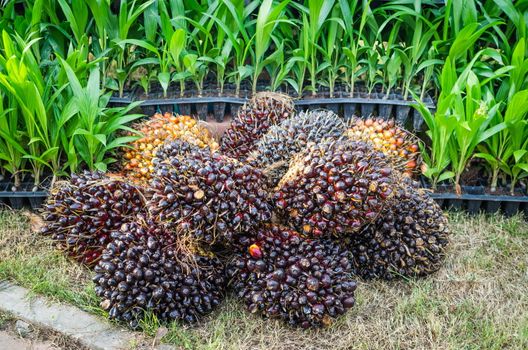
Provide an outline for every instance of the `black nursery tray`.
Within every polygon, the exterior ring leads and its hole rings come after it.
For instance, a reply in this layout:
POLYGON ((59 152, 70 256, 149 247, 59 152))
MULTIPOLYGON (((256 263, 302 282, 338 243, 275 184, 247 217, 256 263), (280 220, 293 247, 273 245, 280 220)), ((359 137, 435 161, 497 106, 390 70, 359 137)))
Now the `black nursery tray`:
MULTIPOLYGON (((43 190, 37 191, 19 190, 21 191, 10 191, 11 185, 12 184, 3 182, 0 185, 0 206, 8 206, 14 209, 30 208, 35 210, 41 208, 44 202, 48 196, 48 191, 43 190)), ((23 184, 21 188, 30 188, 30 184, 23 184)))
MULTIPOLYGON (((424 121, 421 115, 410 106, 416 102, 409 100, 404 100, 401 95, 393 94, 388 99, 382 94, 374 93, 370 95, 365 94, 355 97, 316 98, 306 97, 294 100, 298 110, 310 110, 324 108, 331 110, 348 120, 354 116, 378 116, 388 119, 395 119, 413 132, 419 132, 424 130, 424 121)), ((137 95, 132 92, 131 97, 123 98, 111 97, 110 102, 114 105, 125 105, 135 101, 141 101, 141 107, 144 114, 151 115, 157 112, 174 112, 184 115, 197 115, 201 120, 206 120, 208 115, 214 115, 215 121, 224 122, 224 115, 235 115, 239 108, 246 102, 247 98, 224 96, 186 97, 178 98, 157 98, 151 99, 133 98, 137 95)), ((433 100, 428 96, 424 101, 427 107, 433 111, 435 107, 433 100)))
POLYGON ((431 197, 444 209, 459 210, 463 210, 475 215, 480 212, 491 213, 501 212, 507 216, 512 216, 519 212, 523 212, 526 217, 528 217, 528 196, 493 195, 485 194, 466 194, 458 195, 454 193, 431 193, 431 197))

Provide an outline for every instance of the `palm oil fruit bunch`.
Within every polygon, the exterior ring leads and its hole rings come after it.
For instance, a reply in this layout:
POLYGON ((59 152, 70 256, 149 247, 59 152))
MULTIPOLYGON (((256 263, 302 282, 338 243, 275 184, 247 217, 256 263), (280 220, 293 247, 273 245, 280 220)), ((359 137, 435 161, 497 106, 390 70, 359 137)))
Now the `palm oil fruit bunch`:
POLYGON ((152 118, 135 126, 136 130, 142 134, 141 138, 136 140, 128 147, 123 149, 124 155, 124 173, 131 178, 140 182, 144 183, 149 180, 153 171, 154 171, 152 161, 158 148, 162 146, 167 140, 180 139, 196 145, 200 147, 208 147, 214 150, 218 149, 218 145, 211 135, 209 130, 192 118, 188 116, 184 116, 174 115, 168 112, 163 115, 159 113, 155 114, 152 118))
POLYGON ((353 255, 354 268, 357 274, 365 278, 374 278, 391 279, 402 276, 406 277, 423 276, 431 273, 439 269, 448 240, 448 222, 437 203, 429 196, 425 190, 419 188, 409 179, 404 179, 395 191, 393 205, 387 208, 374 223, 365 227, 359 235, 350 238, 349 248, 353 255))
POLYGON ((352 140, 357 141, 365 141, 370 142, 376 149, 385 153, 391 160, 394 166, 403 172, 411 176, 419 171, 420 160, 418 140, 415 136, 396 124, 394 120, 387 120, 380 118, 369 118, 364 120, 359 118, 354 118, 351 123, 346 135, 352 140))
POLYGON ((89 266, 95 264, 99 258, 103 249, 111 240, 110 236, 111 232, 143 211, 145 206, 145 200, 140 188, 121 179, 107 176, 100 172, 86 173, 79 175, 73 174, 70 181, 62 183, 52 191, 43 209, 43 217, 46 223, 42 230, 43 234, 50 235, 57 245, 78 261, 89 266))
POLYGON ((239 160, 244 160, 255 147, 255 143, 266 133, 271 126, 279 123, 292 115, 294 108, 293 100, 289 96, 272 92, 259 92, 239 110, 237 115, 232 117, 233 119, 229 127, 225 132, 221 140, 220 149, 226 155, 239 160))
POLYGON ((252 166, 262 168, 268 179, 270 187, 275 187, 288 169, 288 165, 294 155, 305 149, 308 143, 313 142, 317 143, 324 139, 335 138, 342 136, 346 129, 345 123, 333 112, 326 110, 314 110, 297 114, 270 128, 266 134, 256 143, 256 148, 249 156, 248 161, 252 166))
POLYGON ((223 264, 211 253, 203 251, 192 242, 183 240, 156 223, 139 220, 133 223, 124 224, 122 228, 112 233, 112 242, 108 244, 95 270, 96 274, 93 279, 96 293, 102 300, 101 307, 109 312, 109 318, 127 322, 131 328, 138 328, 138 321, 143 317, 145 309, 153 313, 161 321, 179 320, 190 323, 197 321, 200 317, 212 311, 222 300, 226 284, 223 264))
POLYGON ((373 221, 382 209, 390 200, 395 179, 395 173, 384 154, 365 142, 344 140, 331 140, 311 145, 293 159, 288 171, 279 183, 273 196, 273 203, 279 217, 300 232, 311 237, 319 237, 325 235, 339 236, 356 233, 366 224, 373 221))
MULTIPOLYGON (((271 219, 271 209, 262 172, 246 164, 241 163, 218 152, 212 153, 204 149, 195 149, 182 155, 174 155, 169 161, 161 162, 152 178, 150 189, 151 198, 149 204, 152 216, 174 229, 179 233, 190 233, 197 239, 208 244, 217 243, 236 243, 237 236, 253 229, 258 225, 271 219)), ((183 145, 175 148, 183 149, 187 146, 183 145)))
POLYGON ((268 225, 260 228, 253 242, 243 252, 236 254, 227 267, 227 274, 231 279, 231 283, 238 296, 244 299, 250 312, 262 314, 266 317, 283 319, 291 325, 304 328, 325 326, 330 324, 333 318, 344 313, 355 304, 354 293, 357 284, 352 278, 352 263, 348 251, 342 249, 331 241, 323 239, 313 240, 303 238, 296 232, 280 226, 268 225))

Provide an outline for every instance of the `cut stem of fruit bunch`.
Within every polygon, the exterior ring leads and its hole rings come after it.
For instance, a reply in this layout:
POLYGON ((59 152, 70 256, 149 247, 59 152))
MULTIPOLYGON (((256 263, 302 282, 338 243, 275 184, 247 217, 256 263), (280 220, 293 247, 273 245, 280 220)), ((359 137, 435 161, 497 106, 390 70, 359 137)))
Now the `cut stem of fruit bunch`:
POLYGON ((381 151, 386 154, 395 168, 411 176, 415 175, 419 172, 421 160, 419 152, 419 139, 404 129, 392 120, 387 120, 380 118, 369 118, 364 120, 359 118, 353 118, 349 128, 345 134, 350 140, 369 142, 377 150, 381 151))
POLYGON ((256 148, 256 143, 268 130, 271 126, 279 123, 292 115, 294 111, 294 105, 293 101, 289 96, 277 93, 269 92, 262 92, 257 94, 240 109, 221 139, 220 149, 225 155, 242 161, 248 156, 250 152, 256 148))
POLYGON ((138 182, 145 183, 149 180, 154 170, 152 162, 157 150, 167 141, 181 139, 203 148, 208 147, 212 150, 218 149, 218 144, 212 137, 208 129, 191 117, 175 115, 168 112, 162 115, 158 113, 146 121, 136 125, 135 129, 141 133, 143 137, 133 142, 127 148, 123 149, 124 157, 123 171, 125 175, 138 182))

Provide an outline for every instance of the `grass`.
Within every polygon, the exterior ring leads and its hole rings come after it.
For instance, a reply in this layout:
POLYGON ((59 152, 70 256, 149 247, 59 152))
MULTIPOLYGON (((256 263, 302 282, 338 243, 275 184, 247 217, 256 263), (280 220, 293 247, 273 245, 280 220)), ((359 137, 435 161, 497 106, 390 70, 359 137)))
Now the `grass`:
MULTIPOLYGON (((154 317, 147 317, 143 323, 144 333, 186 349, 414 349, 528 349, 528 263, 528 224, 522 217, 480 216, 471 217, 449 212, 452 237, 444 267, 430 278, 392 282, 377 281, 373 282, 360 281, 357 293, 357 304, 346 316, 339 319, 328 329, 305 331, 293 329, 277 321, 267 321, 246 312, 242 304, 230 296, 217 311, 195 326, 185 326, 175 323, 163 327, 154 317)), ((89 278, 90 272, 72 263, 55 251, 49 241, 29 232, 33 221, 22 212, 0 211, 0 279, 11 279, 35 292, 72 304, 95 313, 101 313, 89 278)))

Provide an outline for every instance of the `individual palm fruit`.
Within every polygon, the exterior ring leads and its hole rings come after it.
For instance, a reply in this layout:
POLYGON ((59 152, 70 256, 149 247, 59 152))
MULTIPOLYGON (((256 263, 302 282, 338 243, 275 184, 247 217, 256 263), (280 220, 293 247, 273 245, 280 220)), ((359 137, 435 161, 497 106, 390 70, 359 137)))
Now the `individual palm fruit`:
POLYGON ((392 187, 394 183, 394 172, 384 154, 365 142, 344 140, 332 141, 313 144, 297 155, 291 163, 288 171, 275 190, 273 203, 279 217, 285 222, 304 234, 314 237, 325 235, 334 235, 339 236, 358 232, 366 224, 374 220, 392 195, 392 187))
POLYGON ((338 138, 346 131, 346 125, 339 116, 332 112, 327 110, 312 110, 314 111, 302 112, 287 119, 277 125, 271 126, 267 133, 257 142, 255 149, 249 156, 248 161, 250 164, 263 170, 267 177, 269 186, 274 188, 287 171, 289 163, 294 155, 305 149, 309 142, 317 143, 326 138, 338 138))
POLYGON ((41 233, 50 235, 60 248, 64 250, 72 257, 80 262, 90 266, 96 263, 100 256, 103 249, 110 242, 110 233, 145 209, 145 200, 140 188, 131 184, 117 177, 109 177, 100 172, 86 172, 80 175, 73 174, 69 182, 62 182, 52 190, 43 210, 43 217, 46 223, 41 233))
POLYGON ((210 253, 204 251, 186 237, 177 237, 164 227, 153 222, 139 220, 135 222, 126 224, 119 230, 112 233, 112 242, 108 244, 95 270, 96 274, 93 279, 96 293, 102 300, 101 307, 109 312, 109 318, 127 322, 131 328, 137 328, 139 321, 147 310, 163 321, 180 320, 186 322, 195 322, 202 316, 212 311, 222 300, 226 284, 224 269, 220 260, 210 253))
POLYGON ((255 147, 255 143, 266 133, 271 126, 279 123, 290 116, 294 110, 294 105, 292 99, 286 95, 272 92, 262 92, 257 94, 241 108, 233 119, 229 127, 225 132, 221 141, 220 150, 227 156, 240 160, 244 160, 255 147))
POLYGON ((167 140, 181 139, 200 147, 208 147, 213 150, 217 149, 218 145, 211 135, 207 128, 189 116, 184 116, 174 115, 168 112, 162 115, 158 113, 148 120, 137 125, 135 127, 142 135, 142 137, 132 142, 129 147, 123 149, 124 155, 124 173, 131 178, 140 182, 145 182, 149 180, 154 170, 152 162, 156 152, 167 140))
POLYGON ((359 118, 354 118, 351 123, 346 135, 352 140, 357 141, 369 141, 376 149, 385 153, 389 158, 395 167, 407 174, 410 175, 419 171, 419 165, 421 161, 419 150, 419 141, 415 136, 396 124, 394 120, 387 120, 380 118, 369 118, 364 120, 359 118))
POLYGON ((448 241, 448 224, 447 219, 438 205, 423 189, 420 189, 407 178, 395 189, 393 205, 387 208, 374 223, 365 227, 359 235, 349 238, 349 248, 353 255, 353 263, 357 274, 365 278, 373 278, 392 279, 398 277, 410 277, 427 275, 439 269, 448 241))
MULTIPOLYGON (((220 243, 236 241, 236 235, 253 230, 258 224, 271 220, 271 211, 263 175, 261 171, 230 158, 218 152, 214 153, 204 149, 195 148, 181 154, 173 154, 169 161, 159 163, 151 183, 149 207, 155 218, 173 228, 179 233, 192 233, 196 239, 211 244, 220 240, 220 243)), ((182 144, 175 149, 184 149, 189 147, 182 144)), ((173 141, 177 143, 183 141, 173 141)))
POLYGON ((314 240, 303 238, 296 232, 280 226, 263 226, 258 231, 252 244, 240 253, 236 254, 227 267, 227 272, 234 290, 243 299, 251 313, 260 313, 266 317, 283 319, 292 325, 305 328, 322 326, 330 324, 333 318, 344 313, 355 304, 354 293, 357 284, 352 278, 351 258, 348 252, 329 240, 314 240))

